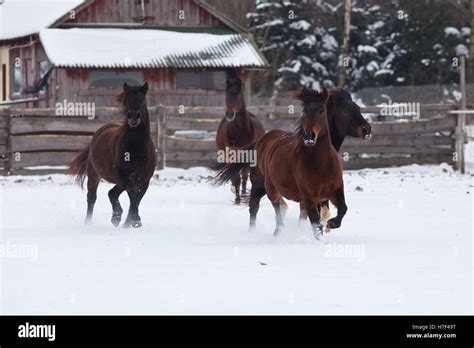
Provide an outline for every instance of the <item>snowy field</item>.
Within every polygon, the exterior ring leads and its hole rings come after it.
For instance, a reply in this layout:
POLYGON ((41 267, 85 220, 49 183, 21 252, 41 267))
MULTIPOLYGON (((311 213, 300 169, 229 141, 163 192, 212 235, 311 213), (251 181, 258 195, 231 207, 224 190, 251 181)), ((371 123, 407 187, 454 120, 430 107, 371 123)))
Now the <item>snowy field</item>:
MULTIPOLYGON (((1 177, 1 312, 9 314, 374 314, 473 314, 473 201, 474 189, 472 176, 455 174, 448 166, 409 166, 399 168, 345 172, 346 198, 349 209, 341 228, 325 235, 321 242, 313 240, 309 223, 298 225, 298 205, 292 203, 286 217, 286 229, 278 239, 273 239, 274 211, 266 198, 262 200, 255 233, 248 232, 248 207, 233 205, 230 187, 213 188, 205 181, 211 173, 202 167, 189 170, 167 169, 158 173, 141 204, 142 229, 113 228, 110 223, 111 209, 107 196, 110 184, 101 183, 92 227, 83 226, 87 197, 67 176, 1 177)), ((125 211, 128 206, 128 199, 124 193, 120 198, 125 211)))

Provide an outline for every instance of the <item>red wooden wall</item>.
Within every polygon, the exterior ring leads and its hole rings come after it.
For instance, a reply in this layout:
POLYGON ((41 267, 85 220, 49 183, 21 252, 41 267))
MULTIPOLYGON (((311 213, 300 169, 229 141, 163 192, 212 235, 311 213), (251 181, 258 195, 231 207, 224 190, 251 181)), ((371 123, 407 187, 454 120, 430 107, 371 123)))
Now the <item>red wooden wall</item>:
MULTIPOLYGON (((197 5, 191 0, 145 0, 145 23, 165 26, 183 26, 187 27, 208 26, 224 26, 219 20, 197 5), (184 9, 184 19, 179 19, 179 11, 184 9)), ((142 22, 143 18, 137 18, 142 16, 141 4, 141 0, 96 0, 95 2, 77 13, 74 19, 70 19, 64 23, 133 23, 142 22)))

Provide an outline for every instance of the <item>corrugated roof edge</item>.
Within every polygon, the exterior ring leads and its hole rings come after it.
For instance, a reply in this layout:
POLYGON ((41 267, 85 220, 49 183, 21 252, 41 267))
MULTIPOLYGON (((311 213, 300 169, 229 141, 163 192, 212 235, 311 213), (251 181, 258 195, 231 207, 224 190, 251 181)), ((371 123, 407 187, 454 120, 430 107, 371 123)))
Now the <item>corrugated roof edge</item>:
POLYGON ((222 21, 222 22, 246 37, 254 48, 261 59, 264 63, 264 67, 257 68, 258 70, 265 69, 269 69, 270 65, 264 55, 262 54, 255 41, 252 34, 245 28, 235 22, 227 16, 209 4, 202 0, 193 0, 196 4, 210 13, 222 21))

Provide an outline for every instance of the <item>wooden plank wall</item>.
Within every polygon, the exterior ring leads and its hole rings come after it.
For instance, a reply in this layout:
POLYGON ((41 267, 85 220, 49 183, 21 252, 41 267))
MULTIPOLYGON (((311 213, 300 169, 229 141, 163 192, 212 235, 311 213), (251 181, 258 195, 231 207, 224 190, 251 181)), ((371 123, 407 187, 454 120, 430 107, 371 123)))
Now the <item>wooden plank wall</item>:
POLYGON ((142 20, 141 2, 134 0, 98 0, 77 13, 74 19, 68 19, 65 23, 136 23, 144 20, 146 24, 151 24, 165 26, 183 26, 187 27, 210 26, 223 26, 223 24, 215 17, 197 5, 191 0, 173 0, 145 1, 145 18, 142 20), (179 18, 179 11, 184 10, 184 18, 179 18))
MULTIPOLYGON (((5 156, 8 162, 9 174, 39 174, 65 172, 60 168, 44 168, 44 166, 66 166, 76 153, 89 143, 95 131, 103 125, 110 122, 120 122, 124 119, 118 108, 97 108, 95 118, 91 120, 86 117, 78 116, 55 116, 55 109, 14 109, 8 110, 9 118, 8 141, 8 150, 5 156)), ((156 108, 150 108, 151 132, 155 143, 157 143, 157 118, 156 108)))
MULTIPOLYGON (((0 144, 3 138, 3 150, 8 145, 7 158, 12 174, 60 172, 65 170, 37 168, 32 171, 30 167, 47 166, 65 166, 72 158, 75 152, 83 148, 90 140, 93 133, 102 125, 108 122, 119 122, 122 118, 117 108, 96 108, 96 118, 92 121, 84 117, 66 116, 54 116, 54 109, 11 109, 3 121, 9 123, 8 132, 9 138, 4 131, 0 136, 0 144)), ((456 123, 456 115, 450 114, 431 119, 402 122, 373 122, 373 138, 369 141, 347 137, 341 150, 345 169, 373 168, 411 164, 436 164, 444 162, 453 164, 454 140, 453 136, 456 123)), ((206 140, 183 138, 175 135, 175 131, 184 130, 201 130, 211 132, 215 132, 224 112, 224 107, 190 107, 184 108, 159 106, 149 108, 152 122, 152 134, 160 159, 160 163, 170 167, 188 168, 195 166, 210 166, 215 163, 216 154, 213 134, 206 140)), ((287 107, 269 107, 249 107, 250 111, 258 115, 267 129, 292 129, 300 111, 297 107, 293 113, 289 115, 287 107)))
MULTIPOLYGON (((453 135, 456 124, 456 115, 446 115, 441 117, 428 120, 418 120, 406 122, 376 122, 372 123, 374 137, 369 141, 347 137, 340 152, 344 160, 345 169, 373 168, 404 165, 416 163, 421 164, 453 163, 454 141, 453 135)), ((185 108, 184 112, 180 114, 178 108, 167 108, 166 123, 167 133, 165 137, 166 166, 187 168, 198 165, 212 165, 216 158, 214 139, 204 140, 183 139, 173 135, 176 130, 191 129, 212 132, 216 130, 224 112, 224 108, 199 107, 201 108, 185 108)), ((248 109, 261 119, 266 129, 278 129, 291 130, 300 112, 299 107, 295 108, 294 113, 288 114, 288 107, 249 107, 248 109)), ((362 112, 380 112, 376 107, 361 108, 362 112)))

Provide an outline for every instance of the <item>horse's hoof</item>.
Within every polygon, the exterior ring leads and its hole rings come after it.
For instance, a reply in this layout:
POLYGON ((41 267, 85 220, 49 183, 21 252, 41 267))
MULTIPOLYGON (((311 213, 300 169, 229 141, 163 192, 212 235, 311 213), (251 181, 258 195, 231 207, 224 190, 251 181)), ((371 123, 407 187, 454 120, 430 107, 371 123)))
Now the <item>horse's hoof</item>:
POLYGON ((339 228, 341 224, 342 223, 338 222, 335 218, 331 218, 333 219, 330 219, 327 223, 326 227, 330 229, 332 229, 339 228))
POLYGON ((237 206, 238 205, 241 203, 241 199, 240 198, 236 198, 234 202, 237 206))
POLYGON ((316 240, 320 240, 320 239, 323 234, 322 225, 320 224, 314 224, 316 225, 312 225, 313 229, 313 234, 316 240))
POLYGON ((132 227, 134 228, 138 228, 142 226, 142 225, 141 221, 136 221, 132 222, 132 227))
POLYGON ((111 220, 112 223, 114 227, 118 227, 120 223, 121 219, 122 218, 118 217, 113 216, 111 220))
POLYGON ((282 227, 277 227, 274 232, 273 235, 275 237, 276 237, 281 233, 282 229, 282 227))

